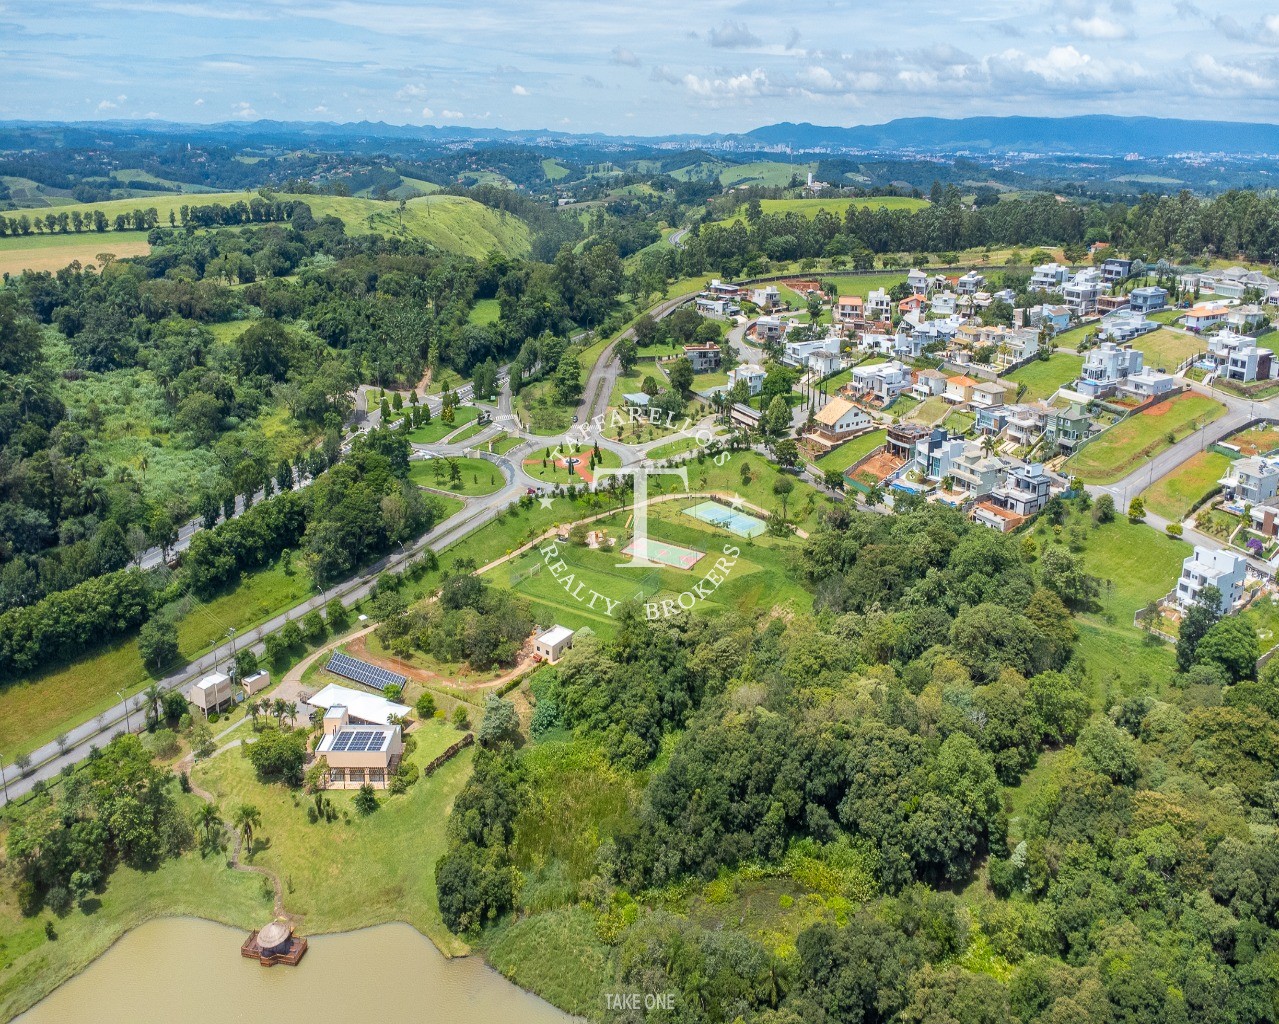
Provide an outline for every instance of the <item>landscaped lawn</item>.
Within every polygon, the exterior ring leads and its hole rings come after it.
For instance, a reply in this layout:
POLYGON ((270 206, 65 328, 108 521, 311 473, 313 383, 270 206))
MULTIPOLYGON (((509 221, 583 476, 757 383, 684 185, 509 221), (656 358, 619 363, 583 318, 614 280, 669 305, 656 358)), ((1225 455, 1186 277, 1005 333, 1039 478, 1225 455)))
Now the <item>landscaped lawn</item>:
MULTIPOLYGON (((560 446, 552 445, 533 449, 525 455, 523 468, 526 473, 547 483, 563 485, 584 483, 584 474, 592 476, 589 464, 592 448, 584 446, 560 446), (558 448, 561 455, 579 459, 570 476, 567 466, 561 466, 555 456, 558 448)), ((597 466, 615 468, 621 465, 620 457, 610 450, 601 448, 597 466)))
POLYGON ((502 488, 505 482, 502 472, 497 466, 483 459, 467 457, 440 458, 411 462, 409 479, 418 486, 434 488, 468 496, 488 495, 502 488))
POLYGON ((1224 406, 1210 398, 1187 393, 1129 417, 1103 433, 1070 458, 1065 465, 1066 471, 1088 483, 1104 484, 1119 480, 1142 463, 1175 443, 1168 438, 1169 434, 1179 440, 1217 418, 1225 411, 1224 406))
POLYGON ((455 406, 452 424, 447 422, 439 415, 434 416, 431 422, 415 429, 407 435, 410 441, 419 444, 432 444, 440 442, 443 438, 476 419, 479 411, 475 406, 455 406))
POLYGON ((1193 355, 1207 350, 1207 342, 1202 338, 1182 332, 1164 328, 1157 331, 1144 335, 1133 340, 1132 346, 1143 353, 1145 367, 1152 370, 1162 369, 1171 374, 1180 364, 1193 355))
MULTIPOLYGON (((434 878, 435 864, 447 845, 445 825, 450 806, 470 770, 471 752, 464 751, 429 778, 421 778, 400 797, 379 792, 380 808, 364 817, 351 807, 355 791, 329 791, 326 796, 340 812, 336 822, 309 824, 305 808, 310 799, 281 786, 259 784, 247 759, 234 750, 198 765, 192 780, 214 794, 223 809, 253 803, 263 815, 252 862, 274 870, 288 882, 287 909, 304 916, 308 934, 365 927, 392 920, 405 920, 432 939, 448 955, 466 952, 467 946, 444 927, 439 914, 434 878)), ((461 734, 437 719, 419 725, 419 748, 408 760, 420 769, 444 740, 460 739, 461 734)))
POLYGON ((571 425, 575 406, 566 406, 555 402, 550 382, 542 381, 523 386, 515 399, 515 411, 531 433, 550 436, 563 433, 571 425))
POLYGON ((1171 473, 1156 482, 1142 494, 1147 508, 1157 515, 1179 523, 1199 501, 1218 487, 1218 482, 1226 473, 1231 463, 1229 457, 1214 452, 1208 451, 1195 454, 1171 473))
POLYGON ((876 430, 851 440, 816 460, 816 465, 823 470, 832 470, 843 472, 870 452, 884 443, 886 435, 886 430, 876 430))
POLYGON ((1047 361, 1035 360, 1008 375, 1006 379, 1019 386, 1024 385, 1026 389, 1018 400, 1028 402, 1047 399, 1061 387, 1069 384, 1079 377, 1084 361, 1083 357, 1064 353, 1053 353, 1047 361))

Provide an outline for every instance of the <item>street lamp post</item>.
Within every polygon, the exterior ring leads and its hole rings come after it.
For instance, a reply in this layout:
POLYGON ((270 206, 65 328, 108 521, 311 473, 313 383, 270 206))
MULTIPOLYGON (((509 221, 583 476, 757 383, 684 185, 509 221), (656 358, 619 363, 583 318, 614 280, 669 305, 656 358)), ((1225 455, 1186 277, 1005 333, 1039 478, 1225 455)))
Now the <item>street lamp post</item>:
POLYGON ((126 730, 131 733, 131 721, 130 717, 128 699, 123 696, 123 690, 117 690, 117 696, 121 698, 126 714, 126 730))
POLYGON ((7 788, 7 775, 4 767, 2 758, 0 758, 0 781, 3 785, 4 799, 6 804, 8 803, 9 799, 7 788))

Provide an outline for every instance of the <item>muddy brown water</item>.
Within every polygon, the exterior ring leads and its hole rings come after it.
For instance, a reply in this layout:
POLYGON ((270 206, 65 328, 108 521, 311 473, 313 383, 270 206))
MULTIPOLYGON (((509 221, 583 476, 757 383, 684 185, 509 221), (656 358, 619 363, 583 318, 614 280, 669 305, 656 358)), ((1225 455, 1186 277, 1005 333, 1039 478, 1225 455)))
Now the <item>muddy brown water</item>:
POLYGON ((476 957, 447 960, 425 937, 406 924, 389 924, 347 933, 309 938, 309 949, 299 966, 264 967, 240 956, 241 931, 194 918, 167 918, 149 922, 126 934, 98 960, 16 1020, 22 1024, 138 1024, 142 1022, 312 1024, 331 1022, 399 1021, 420 1024, 563 1024, 577 1020, 507 981, 476 957))

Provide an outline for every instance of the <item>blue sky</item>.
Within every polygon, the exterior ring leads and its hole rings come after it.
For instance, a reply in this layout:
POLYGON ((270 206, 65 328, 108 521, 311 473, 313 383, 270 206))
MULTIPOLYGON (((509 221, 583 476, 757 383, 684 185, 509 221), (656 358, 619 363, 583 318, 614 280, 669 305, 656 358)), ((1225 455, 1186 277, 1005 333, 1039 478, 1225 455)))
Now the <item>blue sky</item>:
POLYGON ((206 122, 260 118, 446 124, 647 134, 743 130, 781 120, 850 125, 918 115, 1115 113, 1279 122, 1279 15, 1272 0, 1110 0, 1008 0, 767 3, 762 0, 616 0, 430 0, 0 0, 0 118, 145 118, 206 122))

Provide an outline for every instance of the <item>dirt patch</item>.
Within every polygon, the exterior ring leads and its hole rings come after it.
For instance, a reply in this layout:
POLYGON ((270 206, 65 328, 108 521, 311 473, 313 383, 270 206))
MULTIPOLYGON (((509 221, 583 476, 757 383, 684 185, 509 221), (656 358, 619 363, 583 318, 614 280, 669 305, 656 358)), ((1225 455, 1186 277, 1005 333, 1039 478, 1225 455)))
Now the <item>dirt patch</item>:
POLYGON ((1153 417, 1159 417, 1165 415, 1170 409, 1174 402, 1170 401, 1161 403, 1143 411, 1142 415, 1153 417))
POLYGON ((903 465, 902 461, 886 453, 881 453, 872 457, 857 468, 856 477, 860 481, 868 483, 877 483, 885 479, 903 465))
POLYGON ((395 672, 424 685, 444 685, 463 690, 481 690, 498 688, 518 676, 530 670, 535 664, 533 656, 533 637, 528 638, 521 650, 514 667, 494 679, 464 682, 443 674, 419 667, 392 655, 374 654, 367 649, 367 635, 362 635, 347 644, 347 652, 352 656, 395 672))
MULTIPOLYGON (((587 466, 588 459, 582 459, 573 468, 575 476, 585 483, 590 484, 594 482, 593 475, 587 466)), ((544 463, 542 459, 533 458, 524 460, 523 464, 527 466, 540 466, 544 463)), ((554 461, 556 468, 568 471, 567 460, 559 459, 554 461)))
POLYGON ((1270 430, 1260 429, 1246 431, 1234 437, 1225 439, 1231 444, 1236 445, 1244 456, 1252 456, 1266 454, 1279 448, 1279 430, 1270 430))

